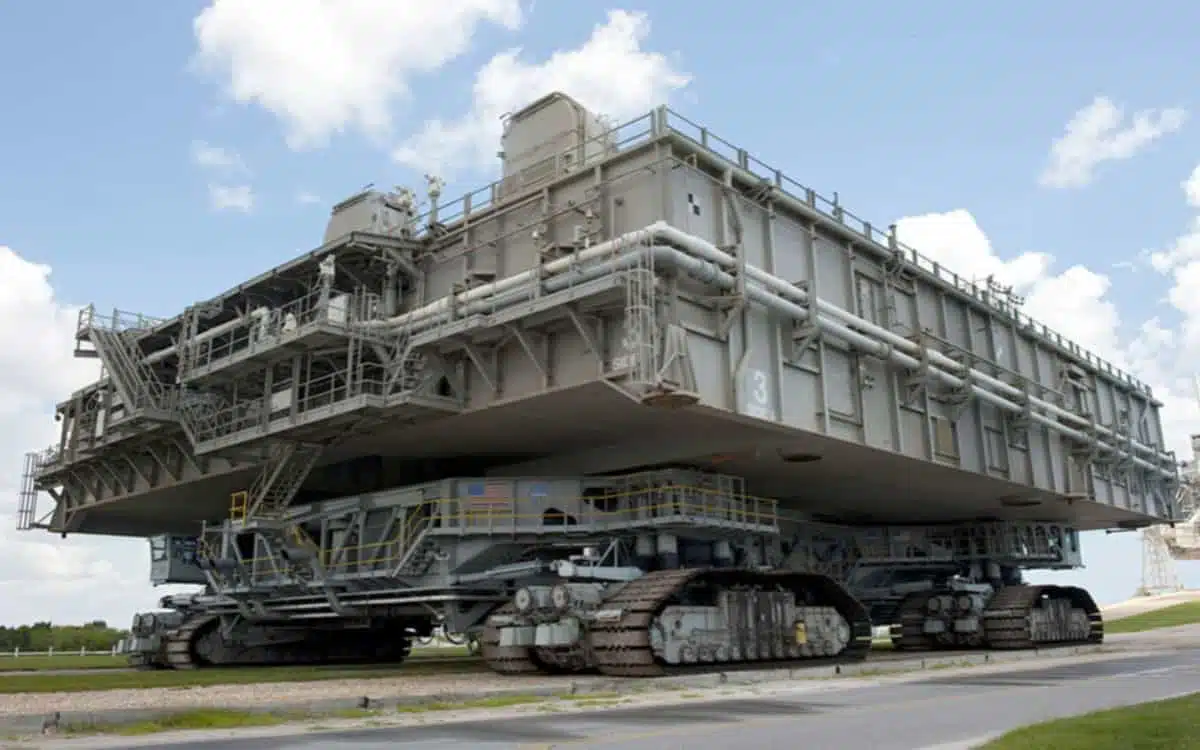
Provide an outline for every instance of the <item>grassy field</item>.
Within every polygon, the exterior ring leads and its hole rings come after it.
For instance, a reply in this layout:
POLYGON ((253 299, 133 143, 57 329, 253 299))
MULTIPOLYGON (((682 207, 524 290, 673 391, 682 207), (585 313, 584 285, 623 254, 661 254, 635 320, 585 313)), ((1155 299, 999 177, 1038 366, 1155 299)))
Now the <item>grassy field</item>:
POLYGON ((358 678, 375 679, 395 676, 446 675, 486 672, 486 668, 477 659, 465 658, 465 653, 448 661, 416 656, 402 665, 384 666, 367 665, 357 666, 330 666, 219 668, 185 671, 123 671, 96 669, 80 673, 64 674, 6 674, 0 681, 0 694, 23 693, 55 693, 100 690, 196 686, 223 684, 245 684, 312 681, 358 678))
MULTIPOLYGON (((207 709, 178 712, 152 720, 124 723, 92 722, 69 724, 61 729, 68 735, 145 735, 171 731, 229 729, 251 727, 276 726, 281 724, 328 719, 357 719, 385 717, 389 714, 419 714, 476 709, 489 709, 541 704, 549 710, 555 710, 555 704, 570 704, 580 707, 602 707, 620 704, 628 700, 617 693, 590 693, 592 694, 547 696, 529 695, 512 695, 446 702, 442 701, 422 702, 370 709, 346 709, 329 712, 311 713, 267 711, 258 712, 218 709, 207 709)), ((317 725, 309 728, 313 730, 330 728, 317 725)))
POLYGON ((1035 725, 1014 731, 982 746, 979 750, 1200 750, 1200 692, 1186 697, 1097 713, 1035 725))
POLYGON ((128 667, 125 656, 99 655, 66 655, 50 656, 22 656, 0 655, 0 673, 18 671, 32 671, 70 669, 107 669, 128 667))
MULTIPOLYGON (((90 670, 121 669, 129 667, 125 655, 89 655, 83 656, 66 654, 51 656, 0 656, 0 674, 8 672, 65 670, 90 670)), ((416 648, 410 658, 410 663, 430 659, 459 658, 468 656, 466 647, 450 646, 441 648, 416 648)))
POLYGON ((1142 632, 1160 628, 1194 624, 1200 623, 1200 602, 1185 602, 1160 609, 1105 622, 1105 633, 1129 633, 1142 632))

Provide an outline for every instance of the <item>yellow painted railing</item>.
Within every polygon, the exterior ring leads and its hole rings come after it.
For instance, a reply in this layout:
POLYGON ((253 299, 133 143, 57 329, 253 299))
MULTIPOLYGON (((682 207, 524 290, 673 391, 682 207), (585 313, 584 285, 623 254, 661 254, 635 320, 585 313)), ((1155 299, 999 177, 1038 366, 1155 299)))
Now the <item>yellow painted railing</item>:
MULTIPOLYGON (((331 549, 320 549, 319 557, 326 572, 343 573, 358 568, 364 572, 388 568, 400 563, 422 534, 435 524, 444 529, 499 533, 528 532, 549 528, 566 532, 579 526, 591 527, 609 524, 669 519, 698 519, 721 520, 755 526, 775 526, 778 522, 776 500, 745 495, 735 496, 709 488, 674 485, 656 490, 655 494, 676 496, 651 500, 650 493, 644 490, 629 490, 577 498, 562 498, 556 502, 579 507, 577 512, 516 512, 518 500, 511 498, 488 498, 496 507, 507 504, 509 508, 464 509, 475 497, 440 498, 407 507, 407 516, 393 535, 384 540, 338 547, 336 560, 331 549), (618 506, 610 510, 602 510, 595 505, 618 506), (576 523, 567 525, 568 518, 573 518, 576 523)), ((243 560, 248 566, 263 565, 262 576, 277 574, 270 558, 256 557, 243 560)), ((297 526, 294 533, 303 535, 313 547, 319 546, 297 526)))
POLYGON ((239 522, 243 522, 246 518, 248 511, 248 491, 239 491, 231 494, 230 499, 230 511, 229 516, 232 521, 239 522))

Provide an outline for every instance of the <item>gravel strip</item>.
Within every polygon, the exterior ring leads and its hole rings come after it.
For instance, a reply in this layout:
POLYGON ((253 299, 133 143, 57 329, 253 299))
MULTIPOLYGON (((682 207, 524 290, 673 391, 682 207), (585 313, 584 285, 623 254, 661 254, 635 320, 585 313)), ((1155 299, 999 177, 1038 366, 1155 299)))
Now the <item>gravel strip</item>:
MULTIPOLYGON (((244 708, 357 698, 366 695, 373 697, 402 695, 412 697, 468 696, 499 690, 550 688, 554 686, 568 687, 571 681, 562 678, 530 677, 507 677, 485 674, 442 676, 432 675, 371 679, 352 679, 309 682, 234 684, 188 687, 126 689, 61 693, 20 693, 0 695, 0 715, 25 715, 59 710, 65 712, 100 712, 130 709, 244 708)), ((574 680, 584 684, 589 678, 574 680)))
MULTIPOLYGON (((23 693, 0 695, 0 716, 26 716, 59 710, 65 713, 101 713, 113 711, 144 710, 168 711, 201 708, 263 708, 282 705, 325 704, 334 701, 352 701, 365 695, 380 700, 467 700, 499 691, 504 692, 570 690, 573 683, 581 691, 612 689, 615 680, 599 676, 552 677, 540 676, 502 676, 484 672, 465 675, 442 676, 434 674, 368 679, 349 679, 308 682, 265 683, 53 693, 23 693)), ((1200 626, 1192 625, 1133 634, 1114 635, 1107 639, 1102 651, 1121 652, 1142 649, 1161 649, 1194 648, 1200 645, 1200 626)), ((923 656, 882 652, 857 667, 868 672, 886 667, 889 662, 913 662, 962 659, 981 655, 958 652, 929 653, 923 656)), ((997 661, 1054 658, 1052 652, 992 652, 997 661)), ((818 667, 812 674, 815 678, 820 672, 818 667)))

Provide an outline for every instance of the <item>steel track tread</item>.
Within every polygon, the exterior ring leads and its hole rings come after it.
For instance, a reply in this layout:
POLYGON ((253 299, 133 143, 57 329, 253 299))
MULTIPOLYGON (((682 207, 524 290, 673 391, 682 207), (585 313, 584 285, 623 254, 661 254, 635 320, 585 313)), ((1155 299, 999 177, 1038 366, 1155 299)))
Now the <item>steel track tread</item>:
POLYGON ((500 636, 500 628, 490 623, 491 615, 513 615, 516 611, 515 603, 509 602, 490 613, 479 638, 480 652, 486 665, 496 673, 508 675, 527 675, 540 673, 543 671, 533 657, 531 647, 503 647, 499 646, 500 636))
POLYGON ((195 669, 201 666, 195 662, 193 647, 196 633, 209 624, 219 619, 211 615, 196 615, 187 620, 177 629, 167 634, 164 648, 167 666, 174 669, 186 670, 195 669))
MULTIPOLYGON (((694 580, 715 570, 710 568, 693 568, 651 572, 628 583, 600 606, 602 610, 623 609, 622 615, 617 622, 593 622, 590 634, 590 643, 596 668, 604 675, 618 677, 655 677, 699 672, 738 671, 795 666, 804 667, 864 660, 869 652, 871 627, 865 608, 847 595, 861 611, 860 617, 850 622, 851 642, 838 656, 791 659, 762 659, 737 662, 710 662, 692 665, 669 665, 659 662, 651 650, 649 629, 657 615, 673 596, 694 580)), ((801 575, 793 572, 761 572, 743 571, 747 579, 767 583, 774 577, 781 581, 801 575)), ((727 574, 728 569, 716 569, 727 574)))
POLYGON ((1103 623, 1098 609, 1087 592, 1077 587, 1046 585, 1014 585, 1001 588, 991 599, 983 614, 983 622, 988 648, 1009 650, 1030 649, 1043 645, 1056 647, 1103 642, 1103 623), (1070 597, 1071 592, 1085 598, 1092 630, 1086 639, 1069 641, 1061 640, 1050 641, 1035 639, 1032 633, 1030 612, 1043 594, 1064 594, 1070 597))
POLYGON ((924 632, 925 615, 928 600, 933 596, 933 592, 916 592, 905 597, 897 608, 896 613, 897 624, 891 625, 891 639, 895 649, 907 651, 919 651, 934 650, 935 643, 924 632))

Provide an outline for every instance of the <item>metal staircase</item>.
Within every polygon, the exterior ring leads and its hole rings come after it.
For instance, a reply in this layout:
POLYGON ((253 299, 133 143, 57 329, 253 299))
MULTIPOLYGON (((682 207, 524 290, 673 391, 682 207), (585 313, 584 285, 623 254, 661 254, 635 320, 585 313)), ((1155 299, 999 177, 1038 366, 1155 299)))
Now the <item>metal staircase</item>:
POLYGON ((124 403, 131 409, 152 409, 166 412, 171 404, 171 398, 164 385, 145 363, 139 352, 133 352, 135 331, 124 331, 102 328, 93 324, 89 331, 89 336, 124 403))
POLYGON ((399 556, 392 570, 393 577, 410 577, 422 575, 427 572, 435 559, 436 545, 427 533, 432 526, 431 505, 419 505, 410 509, 399 535, 399 556))
POLYGON ((247 519, 277 517, 288 505, 312 470, 323 451, 323 446, 297 443, 285 443, 272 446, 270 457, 262 466, 258 475, 248 491, 247 519))
POLYGON ((35 483, 36 475, 40 464, 41 452, 28 452, 25 456, 17 513, 16 526, 18 531, 30 530, 38 526, 36 517, 37 509, 37 491, 35 483))

